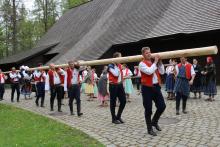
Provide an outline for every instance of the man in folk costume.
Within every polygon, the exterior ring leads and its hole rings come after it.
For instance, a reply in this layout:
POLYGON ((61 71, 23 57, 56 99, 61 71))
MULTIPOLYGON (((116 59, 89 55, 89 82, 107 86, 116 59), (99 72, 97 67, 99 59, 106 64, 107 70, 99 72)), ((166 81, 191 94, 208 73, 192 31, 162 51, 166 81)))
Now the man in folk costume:
MULTIPOLYGON (((34 79, 36 87, 36 91, 37 97, 35 102, 38 107, 39 105, 39 100, 41 97, 41 107, 44 107, 45 91, 46 74, 47 73, 43 70, 35 70, 33 74, 34 75, 34 79)), ((40 63, 39 62, 38 67, 40 67, 43 65, 40 63)))
POLYGON ((162 62, 159 62, 159 58, 160 57, 156 56, 153 64, 151 61, 152 56, 151 55, 151 51, 149 47, 143 47, 142 50, 142 55, 144 58, 144 60, 140 62, 139 67, 139 68, 141 72, 141 82, 142 86, 141 88, 143 100, 143 105, 145 109, 145 118, 147 126, 148 134, 155 136, 157 136, 152 127, 154 126, 158 131, 162 131, 158 124, 159 119, 166 107, 163 96, 161 92, 161 85, 160 87, 161 81, 160 74, 164 74, 165 71, 162 62), (152 119, 151 120, 152 110, 152 101, 154 101, 157 109, 152 119))
POLYGON ((50 69, 48 72, 49 83, 49 87, 51 96, 50 99, 50 103, 51 111, 53 111, 54 105, 54 101, 57 96, 58 112, 62 112, 61 109, 61 101, 63 93, 64 81, 64 74, 65 76, 64 70, 63 70, 60 68, 56 69, 54 64, 52 63, 49 65, 50 69))
POLYGON ((67 87, 68 91, 69 99, 69 103, 70 111, 71 115, 74 115, 73 110, 73 100, 76 99, 77 109, 77 115, 80 116, 84 114, 82 113, 81 112, 81 108, 80 91, 80 73, 79 69, 80 67, 78 62, 77 61, 73 62, 75 61, 69 61, 68 64, 69 64, 69 68, 67 70, 67 75, 65 79, 65 84, 63 84, 67 87))
POLYGON ((21 77, 20 73, 16 71, 16 68, 14 67, 12 67, 12 72, 9 73, 9 77, 10 77, 12 92, 11 90, 11 102, 14 102, 14 95, 15 89, 17 92, 17 102, 19 102, 20 94, 20 87, 19 80, 21 77))
POLYGON ((176 74, 174 75, 177 75, 175 84, 174 89, 175 94, 176 92, 176 115, 179 115, 180 102, 181 98, 183 100, 182 105, 182 111, 185 115, 187 113, 186 110, 186 106, 187 100, 189 96, 190 92, 190 85, 192 85, 195 77, 195 72, 193 67, 192 64, 189 63, 185 57, 181 57, 180 60, 182 62, 175 66, 176 74))
MULTIPOLYGON (((122 65, 120 64, 116 64, 112 63, 114 64, 109 64, 108 68, 109 78, 109 83, 110 101, 110 109, 112 117, 112 123, 117 124, 124 123, 124 122, 121 117, 123 111, 126 104, 126 99, 125 92, 123 86, 123 80, 122 65), (118 98, 120 103, 117 115, 116 116, 115 111, 117 96, 118 98)), ((113 54, 113 56, 114 58, 121 57, 121 53, 117 52, 113 54)))
POLYGON ((8 78, 6 77, 8 76, 4 75, 4 72, 3 74, 1 68, 0 70, 0 101, 4 100, 3 99, 4 94, 5 90, 4 83, 5 85, 5 80, 8 78))

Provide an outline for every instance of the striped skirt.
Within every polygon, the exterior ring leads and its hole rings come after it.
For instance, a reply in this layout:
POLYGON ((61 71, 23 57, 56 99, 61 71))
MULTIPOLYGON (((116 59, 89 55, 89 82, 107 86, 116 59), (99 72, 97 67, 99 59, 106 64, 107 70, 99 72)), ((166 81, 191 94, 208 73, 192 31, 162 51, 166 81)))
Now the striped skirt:
POLYGON ((169 92, 173 92, 174 90, 175 82, 174 75, 173 74, 169 74, 166 78, 166 84, 165 82, 166 87, 166 91, 169 92))
POLYGON ((216 95, 217 93, 216 83, 214 81, 210 81, 206 86, 205 84, 204 91, 204 95, 216 95))

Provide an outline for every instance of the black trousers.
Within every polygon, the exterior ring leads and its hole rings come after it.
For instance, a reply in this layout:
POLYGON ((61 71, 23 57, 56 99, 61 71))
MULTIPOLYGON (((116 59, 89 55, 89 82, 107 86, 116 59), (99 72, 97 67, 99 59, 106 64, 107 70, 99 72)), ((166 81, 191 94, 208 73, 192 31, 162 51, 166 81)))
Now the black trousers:
POLYGON ((58 111, 61 111, 61 105, 62 91, 63 86, 59 85, 53 85, 55 86, 51 86, 50 89, 51 94, 50 101, 50 106, 52 111, 54 106, 54 101, 57 96, 58 111))
POLYGON ((14 101, 14 95, 16 89, 17 95, 17 101, 19 101, 20 95, 20 84, 18 83, 12 83, 11 86, 12 91, 11 92, 11 101, 14 101))
POLYGON ((188 96, 186 96, 179 92, 177 92, 176 95, 176 110, 179 111, 180 107, 180 102, 182 98, 182 109, 184 112, 186 108, 186 104, 187 102, 188 96))
POLYGON ((137 90, 140 90, 141 80, 141 78, 136 78, 137 90))
POLYGON ((157 84, 152 87, 150 87, 142 85, 142 91, 143 105, 145 109, 145 119, 147 126, 148 131, 152 130, 152 124, 157 124, 159 119, 161 115, 164 111, 166 107, 163 96, 161 92, 161 88, 159 84, 157 84), (152 110, 152 102, 153 100, 157 109, 152 119, 151 120, 152 110))
POLYGON ((2 100, 4 95, 5 89, 4 84, 0 84, 0 99, 2 100))
POLYGON ((126 104, 126 98, 123 86, 122 84, 109 84, 110 100, 110 109, 112 117, 112 119, 113 121, 118 119, 122 117, 121 116, 126 104), (116 117, 115 111, 117 96, 118 98, 120 103, 117 115, 116 117))
POLYGON ((76 99, 77 109, 77 113, 78 115, 81 111, 81 107, 80 92, 80 85, 78 84, 73 84, 75 85, 71 85, 68 89, 69 102, 70 112, 73 113, 73 100, 76 99))
POLYGON ((36 85, 36 95, 37 97, 36 100, 37 105, 39 100, 41 97, 41 106, 45 105, 44 104, 45 94, 45 82, 38 82, 36 85))

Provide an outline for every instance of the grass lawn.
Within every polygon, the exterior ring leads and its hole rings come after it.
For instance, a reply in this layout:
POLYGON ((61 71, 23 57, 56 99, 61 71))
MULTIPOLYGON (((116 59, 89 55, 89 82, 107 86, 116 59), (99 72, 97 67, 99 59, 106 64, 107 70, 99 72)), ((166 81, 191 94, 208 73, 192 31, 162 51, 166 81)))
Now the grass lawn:
POLYGON ((102 147, 103 145, 97 141, 86 134, 76 129, 74 129, 66 125, 45 117, 35 114, 34 113, 10 106, 2 104, 0 104, 0 146, 3 147, 102 147))

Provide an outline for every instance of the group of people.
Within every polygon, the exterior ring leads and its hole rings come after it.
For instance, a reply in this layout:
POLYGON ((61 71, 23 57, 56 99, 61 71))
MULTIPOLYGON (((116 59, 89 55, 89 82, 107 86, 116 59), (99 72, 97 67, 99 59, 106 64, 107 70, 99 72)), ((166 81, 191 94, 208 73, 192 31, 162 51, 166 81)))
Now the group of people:
MULTIPOLYGON (((217 93, 216 84, 216 70, 215 65, 213 61, 212 57, 207 57, 207 61, 205 66, 203 68, 200 64, 199 66, 197 59, 193 59, 193 63, 191 67, 194 69, 192 71, 195 75, 194 81, 192 85, 190 85, 190 92, 193 92, 194 94, 194 98, 200 98, 202 97, 202 93, 203 91, 205 96, 206 95, 209 97, 205 100, 208 101, 213 101, 215 100, 214 97, 217 93)), ((169 64, 166 69, 166 82, 165 82, 167 94, 168 94, 167 99, 170 100, 175 99, 175 85, 177 81, 176 78, 176 68, 177 64, 175 60, 176 59, 170 59, 169 62, 169 64)), ((188 63, 190 62, 186 61, 184 62, 188 63)))
MULTIPOLYGON (((212 101, 216 93, 215 76, 215 66, 211 57, 207 57, 207 64, 202 71, 194 58, 193 65, 188 62, 186 57, 181 57, 179 65, 174 60, 170 60, 170 66, 167 67, 166 70, 159 56, 152 57, 150 47, 143 47, 141 51, 143 58, 139 65, 134 67, 134 75, 131 71, 124 63, 124 65, 117 63, 112 63, 107 66, 105 66, 99 78, 94 70, 96 69, 90 67, 80 66, 78 61, 68 61, 68 67, 62 69, 57 67, 52 62, 49 66, 49 70, 46 72, 40 63, 38 69, 33 72, 28 71, 28 67, 24 66, 18 72, 14 67, 9 75, 12 90, 11 93, 11 101, 14 102, 14 92, 17 91, 17 100, 19 103, 20 91, 20 79, 23 79, 21 91, 27 95, 31 92, 31 85, 36 88, 36 106, 44 107, 45 91, 50 91, 50 110, 54 112, 54 101, 57 99, 58 112, 62 112, 62 101, 66 93, 69 100, 70 115, 74 115, 73 106, 73 100, 76 99, 77 111, 77 115, 82 117, 81 106, 81 101, 80 97, 82 92, 88 95, 88 100, 91 101, 94 97, 98 97, 102 106, 107 106, 107 100, 110 99, 110 108, 112 123, 117 124, 121 124, 125 122, 122 118, 122 114, 127 102, 130 102, 130 95, 133 91, 133 86, 131 78, 133 76, 135 77, 135 81, 137 85, 138 94, 142 94, 143 104, 145 111, 145 119, 148 133, 153 136, 157 135, 153 128, 159 131, 163 130, 158 124, 159 119, 166 107, 163 95, 161 91, 161 75, 167 74, 166 83, 166 89, 168 93, 168 98, 176 98, 176 114, 180 115, 180 102, 182 98, 182 112, 186 114, 186 104, 190 91, 190 87, 193 92, 198 92, 199 88, 202 84, 198 84, 198 77, 205 75, 206 83, 205 94, 209 95, 209 99, 212 101), (152 113, 152 104, 153 100, 157 109, 153 117, 151 117, 152 113), (117 102, 119 106, 117 114, 116 112, 116 106, 117 102), (40 106, 39 103, 40 98, 41 99, 40 106)), ((8 77, 0 71, 0 100, 3 99, 5 81, 8 77)), ((117 58, 121 57, 121 53, 117 52, 113 54, 113 58, 117 58)), ((199 95, 201 97, 200 92, 199 95)))

